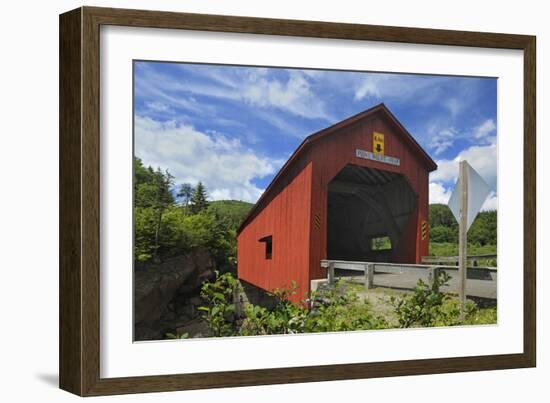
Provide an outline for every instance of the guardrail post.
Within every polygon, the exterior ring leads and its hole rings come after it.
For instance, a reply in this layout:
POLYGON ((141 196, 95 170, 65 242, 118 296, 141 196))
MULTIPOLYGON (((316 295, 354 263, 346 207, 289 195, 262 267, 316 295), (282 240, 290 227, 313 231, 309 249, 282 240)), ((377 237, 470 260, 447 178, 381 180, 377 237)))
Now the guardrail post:
POLYGON ((329 262, 328 267, 328 281, 329 285, 334 285, 335 281, 335 275, 334 262, 329 262))
POLYGON ((438 278, 440 269, 437 267, 431 267, 427 270, 429 270, 429 272, 428 276, 430 285, 434 286, 433 285, 437 278, 438 278))
POLYGON ((365 283, 364 281, 365 287, 365 291, 367 291, 373 287, 374 273, 374 264, 366 264, 365 267, 365 274, 364 272, 365 279, 365 283))
POLYGON ((233 290, 232 296, 233 302, 235 305, 235 313, 236 317, 241 318, 245 315, 244 314, 243 303, 242 298, 237 287, 236 286, 233 290))

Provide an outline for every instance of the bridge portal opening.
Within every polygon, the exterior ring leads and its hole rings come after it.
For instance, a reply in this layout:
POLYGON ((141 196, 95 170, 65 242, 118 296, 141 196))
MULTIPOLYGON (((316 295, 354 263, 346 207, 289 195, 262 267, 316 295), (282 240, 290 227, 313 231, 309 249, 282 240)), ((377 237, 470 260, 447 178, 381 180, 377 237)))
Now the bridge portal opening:
POLYGON ((408 241, 406 231, 409 223, 415 216, 418 198, 405 176, 388 171, 348 164, 329 182, 328 202, 327 257, 333 260, 394 262, 404 262, 403 251, 409 249, 402 244, 408 241))

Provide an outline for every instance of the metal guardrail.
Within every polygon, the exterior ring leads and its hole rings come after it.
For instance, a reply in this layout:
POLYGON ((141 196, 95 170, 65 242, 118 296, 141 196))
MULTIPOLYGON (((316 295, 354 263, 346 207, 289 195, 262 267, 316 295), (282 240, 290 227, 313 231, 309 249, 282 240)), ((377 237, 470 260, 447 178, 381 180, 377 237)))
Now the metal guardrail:
MULTIPOLYGON (((423 256, 421 259, 422 263, 428 264, 439 263, 451 263, 458 264, 459 256, 423 256)), ((479 255, 472 255, 467 257, 467 261, 470 262, 476 263, 483 260, 490 260, 497 259, 497 254, 483 254, 479 255)))
MULTIPOLYGON (((429 282, 434 280, 443 270, 452 276, 456 276, 459 266, 436 264, 411 264, 357 261, 331 260, 321 260, 321 267, 327 269, 327 279, 329 284, 333 285, 335 282, 335 269, 363 272, 365 290, 372 288, 374 284, 374 277, 375 273, 394 274, 401 274, 415 272, 419 273, 419 278, 427 278, 429 282)), ((497 267, 485 267, 473 266, 468 268, 467 273, 467 278, 471 280, 483 280, 495 282, 495 288, 496 290, 497 267)))

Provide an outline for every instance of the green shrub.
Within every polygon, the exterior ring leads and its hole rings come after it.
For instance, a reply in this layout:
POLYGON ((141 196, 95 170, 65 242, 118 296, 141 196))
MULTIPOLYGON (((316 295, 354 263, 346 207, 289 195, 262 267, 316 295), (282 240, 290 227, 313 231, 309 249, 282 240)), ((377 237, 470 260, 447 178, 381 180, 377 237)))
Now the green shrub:
POLYGON ((289 298, 297 292, 297 288, 294 282, 288 287, 274 289, 271 294, 278 299, 277 305, 271 309, 248 303, 243 308, 243 313, 236 312, 236 308, 233 300, 236 292, 241 290, 240 282, 229 273, 221 275, 217 272, 216 279, 204 283, 202 288, 201 295, 208 304, 200 308, 213 336, 289 334, 317 332, 327 332, 353 330, 362 330, 387 328, 387 322, 381 317, 374 315, 368 302, 359 298, 354 291, 343 292, 338 284, 336 289, 311 294, 309 299, 297 304, 290 302, 289 298), (309 309, 310 302, 313 301, 313 308, 309 309))
POLYGON ((483 308, 479 308, 474 301, 468 300, 466 302, 464 310, 465 316, 464 321, 460 321, 460 302, 457 298, 449 297, 444 300, 441 310, 441 315, 436 322, 434 326, 445 326, 468 325, 495 324, 497 323, 497 307, 483 308))
POLYGON ((434 326, 441 320, 444 315, 442 309, 443 302, 449 297, 440 292, 440 287, 447 284, 451 277, 445 272, 441 272, 433 281, 431 285, 427 285, 420 278, 412 295, 402 297, 390 296, 390 302, 397 316, 400 327, 404 328, 413 327, 427 327, 434 326))
POLYGON ((233 300, 235 294, 241 290, 241 283, 229 273, 221 275, 216 271, 216 278, 212 281, 205 281, 201 288, 201 296, 208 304, 197 308, 203 312, 203 319, 207 322, 209 329, 213 336, 231 336, 237 334, 237 325, 236 308, 233 300))
POLYGON ((251 304, 247 304, 245 308, 245 317, 239 330, 239 334, 244 336, 251 335, 286 334, 304 333, 304 321, 308 311, 304 307, 296 306, 289 302, 279 304, 272 311, 260 306, 251 304))
POLYGON ((457 233, 454 229, 450 227, 441 226, 437 226, 430 229, 430 242, 437 243, 458 243, 458 238, 457 233))
POLYGON ((405 297, 391 297, 390 302, 398 319, 400 327, 404 328, 413 327, 452 326, 461 325, 494 324, 497 320, 497 312, 496 308, 489 308, 479 309, 477 305, 469 299, 464 306, 464 321, 461 320, 461 304, 459 300, 447 294, 443 294, 440 290, 440 287, 446 285, 451 278, 443 271, 435 280, 431 286, 426 285, 422 280, 419 280, 413 294, 405 297))
POLYGON ((465 324, 470 325, 493 324, 497 323, 497 307, 488 307, 490 308, 475 309, 466 317, 465 324))
POLYGON ((186 339, 189 337, 189 333, 183 333, 179 335, 175 333, 166 333, 165 337, 168 339, 186 339))
MULTIPOLYGON (((297 292, 296 284, 286 287, 275 289, 272 293, 278 300, 277 304, 271 309, 248 303, 244 305, 241 312, 237 312, 235 298, 242 290, 241 282, 229 273, 221 275, 216 271, 216 278, 211 281, 206 281, 201 288, 201 296, 208 304, 199 308, 203 313, 203 318, 207 323, 212 336, 238 336, 306 333, 380 329, 391 327, 386 319, 374 312, 368 300, 360 298, 354 288, 345 290, 339 281, 333 289, 311 293, 308 299, 299 304, 290 303, 289 298, 297 292)), ((389 299, 401 328, 413 327, 452 326, 464 324, 483 324, 496 323, 496 308, 479 309, 474 302, 468 301, 465 307, 465 321, 460 321, 460 303, 457 299, 442 293, 440 287, 447 284, 450 277, 443 271, 430 286, 419 280, 413 294, 399 297, 394 296, 389 299)))
POLYGON ((380 316, 374 315, 368 300, 360 298, 354 290, 342 291, 342 282, 337 282, 334 289, 312 294, 313 306, 306 319, 305 328, 305 332, 327 332, 357 330, 365 330, 387 328, 387 322, 380 316))
POLYGON ((289 288, 275 288, 271 294, 277 298, 278 302, 271 311, 259 306, 248 304, 245 308, 245 318, 241 326, 239 334, 242 335, 287 334, 303 333, 305 328, 305 322, 308 311, 304 304, 296 305, 289 301, 289 297, 297 293, 297 286, 294 281, 289 288))

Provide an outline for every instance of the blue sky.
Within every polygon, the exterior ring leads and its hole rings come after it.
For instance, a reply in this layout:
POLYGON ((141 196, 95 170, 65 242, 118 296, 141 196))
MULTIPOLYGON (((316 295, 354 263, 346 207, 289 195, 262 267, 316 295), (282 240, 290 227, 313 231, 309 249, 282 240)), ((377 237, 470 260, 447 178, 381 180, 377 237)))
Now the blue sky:
POLYGON ((176 177, 176 184, 204 182, 212 199, 236 199, 255 202, 282 165, 307 135, 379 103, 384 102, 440 167, 430 177, 430 202, 447 202, 456 180, 459 159, 466 158, 494 190, 483 209, 497 208, 496 182, 496 134, 497 79, 484 78, 353 72, 153 62, 134 63, 135 118, 135 153, 145 164, 169 170, 176 177))

